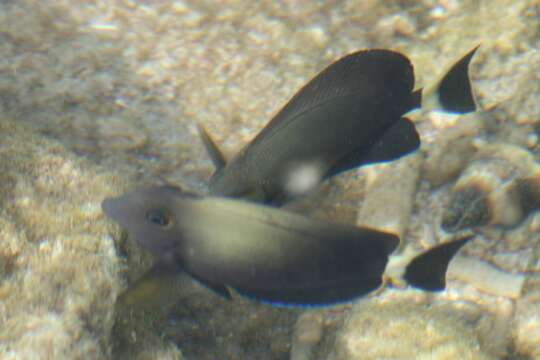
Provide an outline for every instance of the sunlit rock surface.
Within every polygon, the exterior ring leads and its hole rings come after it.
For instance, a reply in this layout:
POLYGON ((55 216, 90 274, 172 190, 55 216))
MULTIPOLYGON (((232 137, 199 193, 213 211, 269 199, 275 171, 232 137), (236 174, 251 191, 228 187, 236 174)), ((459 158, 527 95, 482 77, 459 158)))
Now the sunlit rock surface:
POLYGON ((57 359, 104 358, 109 354, 111 329, 114 321, 113 304, 121 288, 120 263, 111 233, 111 227, 101 214, 100 199, 118 185, 109 174, 67 152, 59 143, 42 139, 26 127, 2 117, 0 121, 0 315, 0 359, 53 358, 57 359))
POLYGON ((421 360, 426 359, 451 360, 455 359, 472 360, 493 360, 498 359, 486 352, 482 347, 474 328, 456 311, 449 308, 431 306, 410 301, 395 301, 391 303, 376 304, 376 302, 360 303, 353 308, 342 330, 338 332, 335 351, 327 359, 334 360, 416 359, 421 360))

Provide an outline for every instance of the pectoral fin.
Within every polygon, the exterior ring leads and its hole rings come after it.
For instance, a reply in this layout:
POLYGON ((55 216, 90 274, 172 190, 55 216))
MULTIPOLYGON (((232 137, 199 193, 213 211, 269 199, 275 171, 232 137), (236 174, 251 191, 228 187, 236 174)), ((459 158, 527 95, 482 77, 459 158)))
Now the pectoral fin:
POLYGON ((209 134, 201 124, 197 124, 197 128, 202 141, 208 154, 217 170, 223 168, 226 164, 226 160, 224 156, 209 134))
POLYGON ((385 131, 383 135, 372 145, 368 147, 362 146, 354 150, 338 162, 326 175, 327 178, 347 170, 363 165, 375 163, 391 161, 415 151, 420 145, 420 138, 415 126, 408 118, 402 118, 385 131))
POLYGON ((159 310, 168 308, 175 304, 179 297, 179 291, 182 287, 182 282, 185 281, 186 274, 176 268, 163 263, 158 262, 140 278, 131 285, 118 299, 118 303, 127 306, 139 309, 157 309, 159 310))
POLYGON ((439 110, 454 113, 464 113, 473 112, 477 109, 473 94, 468 72, 469 64, 479 45, 471 50, 454 64, 450 68, 440 80, 431 88, 424 93, 423 98, 422 108, 430 110, 439 110))
POLYGON ((446 272, 450 261, 460 248, 473 238, 473 236, 467 236, 460 239, 439 245, 415 257, 406 268, 404 279, 411 285, 417 288, 428 291, 437 291, 444 290, 446 285, 446 272))
POLYGON ((118 303, 131 308, 152 310, 160 312, 165 312, 175 304, 181 297, 182 290, 190 280, 190 276, 206 287, 225 299, 230 300, 231 296, 227 287, 220 284, 209 283, 183 271, 178 267, 162 262, 158 262, 140 278, 131 285, 118 299, 118 303))

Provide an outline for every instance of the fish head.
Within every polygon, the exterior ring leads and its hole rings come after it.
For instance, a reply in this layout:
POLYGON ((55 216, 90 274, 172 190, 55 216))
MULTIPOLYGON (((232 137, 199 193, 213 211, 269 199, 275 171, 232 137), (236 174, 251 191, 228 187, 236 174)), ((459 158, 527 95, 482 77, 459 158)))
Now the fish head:
POLYGON ((179 196, 195 196, 184 192, 178 188, 170 186, 155 186, 135 190, 118 197, 108 198, 102 202, 102 208, 105 214, 127 231, 129 237, 134 240, 141 246, 160 258, 170 257, 182 240, 178 221, 181 215, 181 208, 176 200, 179 196))

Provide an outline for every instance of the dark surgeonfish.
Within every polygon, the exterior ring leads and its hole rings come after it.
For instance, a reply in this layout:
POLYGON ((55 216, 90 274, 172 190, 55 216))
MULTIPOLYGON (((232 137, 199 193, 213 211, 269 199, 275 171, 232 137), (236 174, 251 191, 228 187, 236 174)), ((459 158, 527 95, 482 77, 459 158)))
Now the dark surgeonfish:
POLYGON ((468 66, 477 48, 474 48, 454 64, 442 78, 428 91, 414 90, 414 79, 413 66, 405 55, 389 50, 362 50, 343 57, 329 66, 304 86, 277 114, 256 137, 228 162, 206 131, 199 125, 199 131, 205 146, 217 169, 208 183, 211 195, 240 198, 268 204, 280 205, 294 197, 308 192, 323 180, 340 173, 363 165, 394 160, 412 152, 419 147, 420 140, 414 124, 403 115, 420 108, 458 113, 472 112, 476 109, 468 74, 468 66))
MULTIPOLYGON (((326 305, 348 301, 372 292, 381 286, 390 256, 399 244, 399 238, 391 233, 315 220, 282 210, 234 199, 192 195, 172 186, 157 186, 136 190, 119 197, 105 199, 102 205, 105 214, 127 230, 129 236, 158 259, 158 264, 163 264, 173 271, 184 271, 200 282, 225 297, 230 297, 230 288, 244 296, 275 305, 302 306, 326 305)), ((433 291, 444 289, 447 265, 453 256, 470 238, 464 238, 443 244, 415 257, 409 262, 401 276, 407 283, 418 288, 433 291)))

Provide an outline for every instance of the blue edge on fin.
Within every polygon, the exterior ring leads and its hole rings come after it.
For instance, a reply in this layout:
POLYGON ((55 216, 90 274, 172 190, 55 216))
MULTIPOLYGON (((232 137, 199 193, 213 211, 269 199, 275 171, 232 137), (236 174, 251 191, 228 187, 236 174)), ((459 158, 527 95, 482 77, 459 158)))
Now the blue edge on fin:
MULTIPOLYGON (((255 301, 261 304, 268 305, 278 308, 286 308, 290 309, 299 308, 321 308, 329 306, 343 304, 348 303, 355 300, 356 298, 360 298, 361 296, 340 301, 324 303, 309 304, 309 303, 302 304, 298 303, 291 303, 267 300, 242 291, 235 288, 231 288, 241 296, 247 299, 255 301)), ((230 300, 232 299, 229 288, 225 285, 218 285, 210 284, 192 276, 193 279, 200 284, 211 291, 218 296, 226 300, 230 300)))
MULTIPOLYGON (((330 306, 344 304, 349 303, 355 300, 356 298, 339 301, 324 303, 311 304, 307 303, 304 304, 294 303, 278 302, 262 299, 235 289, 235 291, 243 297, 257 302, 264 305, 269 305, 273 307, 279 308, 296 309, 313 309, 322 308, 330 306)), ((361 296, 357 297, 360 298, 361 296)))

